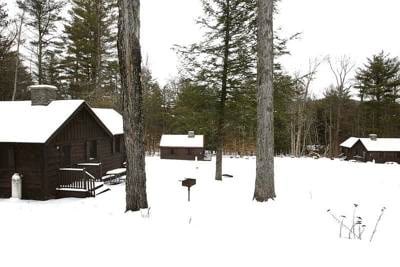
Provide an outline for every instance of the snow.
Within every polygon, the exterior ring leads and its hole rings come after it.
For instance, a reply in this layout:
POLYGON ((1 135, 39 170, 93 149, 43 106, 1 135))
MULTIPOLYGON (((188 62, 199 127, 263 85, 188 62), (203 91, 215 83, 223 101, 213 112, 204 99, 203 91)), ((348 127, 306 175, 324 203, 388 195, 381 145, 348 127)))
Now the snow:
POLYGON ((103 164, 99 162, 100 163, 79 163, 76 165, 81 166, 99 166, 103 164))
POLYGON ((45 143, 51 136, 85 101, 80 100, 57 100, 52 102, 47 106, 32 106, 30 101, 0 101, 0 123, 1 127, 0 134, 0 142, 23 143, 45 143))
POLYGON ((204 136, 202 135, 196 135, 193 137, 188 137, 188 135, 162 135, 160 143, 160 147, 178 147, 199 148, 203 148, 204 140, 204 136))
POLYGON ((123 120, 122 116, 118 112, 113 109, 92 108, 92 109, 97 116, 103 123, 107 128, 113 135, 118 135, 123 134, 123 120))
POLYGON ((360 139, 355 137, 351 137, 349 138, 339 145, 342 147, 349 148, 353 147, 353 145, 360 139))
POLYGON ((400 165, 361 163, 324 159, 275 158, 277 200, 264 203, 252 202, 255 174, 255 159, 224 158, 223 172, 235 176, 220 182, 214 180, 215 158, 210 162, 162 160, 156 157, 146 157, 147 188, 150 210, 125 213, 125 184, 110 186, 111 190, 95 198, 40 201, 29 201, 10 199, 0 200, 0 237, 1 265, 9 267, 20 266, 116 266, 120 267, 131 266, 195 266, 312 266, 399 266, 398 245, 400 238, 400 165), (356 214, 361 216, 367 225, 363 240, 351 240, 339 237, 339 225, 327 212, 328 208, 337 216, 344 215, 352 217, 354 203, 360 204, 356 214), (187 188, 181 186, 180 180, 194 174, 198 182, 191 189, 191 203, 187 202, 187 188), (383 206, 387 208, 378 227, 372 244, 368 241, 383 206))
POLYGON ((42 89, 46 88, 47 89, 51 89, 57 91, 57 87, 56 86, 48 85, 30 85, 32 86, 28 86, 28 90, 37 89, 42 89))
POLYGON ((114 169, 107 172, 106 174, 109 175, 117 175, 122 174, 126 172, 126 168, 117 168, 119 169, 114 169))

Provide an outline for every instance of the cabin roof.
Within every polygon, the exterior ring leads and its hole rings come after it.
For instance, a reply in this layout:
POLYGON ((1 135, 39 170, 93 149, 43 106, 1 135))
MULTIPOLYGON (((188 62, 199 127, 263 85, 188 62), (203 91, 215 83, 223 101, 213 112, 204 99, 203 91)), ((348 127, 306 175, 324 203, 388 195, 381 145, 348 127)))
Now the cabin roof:
POLYGON ((359 141, 363 144, 367 151, 374 152, 400 152, 400 138, 378 138, 375 140, 373 140, 369 138, 359 138, 351 137, 344 142, 339 146, 350 148, 353 147, 356 142, 359 141))
POLYGON ((113 109, 99 108, 94 108, 92 109, 96 115, 102 122, 113 135, 118 135, 123 134, 123 120, 122 115, 113 109))
POLYGON ((368 151, 383 152, 395 152, 400 151, 400 138, 378 138, 374 141, 369 138, 360 138, 360 140, 365 147, 368 151))
POLYGON ((353 147, 355 143, 360 139, 356 137, 351 137, 349 138, 339 145, 342 147, 349 148, 353 147))
POLYGON ((202 135, 196 135, 193 137, 188 137, 188 135, 162 135, 160 143, 160 147, 177 147, 198 148, 203 148, 204 144, 204 136, 202 135))
POLYGON ((46 106, 36 105, 32 106, 30 101, 0 101, 0 142, 9 143, 45 143, 56 131, 84 102, 83 100, 55 100, 46 106))

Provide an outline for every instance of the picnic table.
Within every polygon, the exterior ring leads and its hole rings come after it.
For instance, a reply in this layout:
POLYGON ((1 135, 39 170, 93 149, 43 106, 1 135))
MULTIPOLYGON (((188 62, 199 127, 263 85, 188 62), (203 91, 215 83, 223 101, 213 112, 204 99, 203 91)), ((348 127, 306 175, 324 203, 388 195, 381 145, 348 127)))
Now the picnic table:
POLYGON ((126 174, 126 168, 119 168, 111 170, 110 170, 106 172, 106 175, 102 177, 102 179, 104 182, 108 182, 111 184, 117 184, 121 183, 124 178, 126 174))

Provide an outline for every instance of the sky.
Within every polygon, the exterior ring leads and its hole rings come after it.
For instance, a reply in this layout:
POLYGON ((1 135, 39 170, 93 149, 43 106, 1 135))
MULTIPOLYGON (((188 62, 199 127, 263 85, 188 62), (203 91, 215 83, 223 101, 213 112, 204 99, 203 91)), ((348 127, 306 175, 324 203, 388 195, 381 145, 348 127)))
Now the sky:
MULTIPOLYGON (((319 58, 321 59, 329 55, 333 59, 346 55, 351 58, 357 68, 366 62, 366 58, 383 50, 394 56, 400 56, 400 49, 398 33, 400 1, 392 0, 281 0, 279 4, 279 14, 275 15, 274 25, 276 29, 280 28, 282 37, 301 32, 301 38, 290 42, 288 47, 292 55, 279 59, 286 71, 291 74, 296 73, 304 74, 307 72, 309 59, 319 58)), ((201 32, 195 22, 198 17, 202 15, 200 0, 141 0, 141 40, 143 57, 148 61, 154 77, 163 85, 170 79, 177 75, 177 68, 178 62, 175 52, 171 49, 174 44, 185 45, 201 40, 201 32)), ((317 78, 311 86, 312 92, 315 96, 322 96, 323 90, 335 81, 327 63, 323 63, 318 70, 317 78)), ((6 0, 12 14, 15 10, 15 0, 6 0)))

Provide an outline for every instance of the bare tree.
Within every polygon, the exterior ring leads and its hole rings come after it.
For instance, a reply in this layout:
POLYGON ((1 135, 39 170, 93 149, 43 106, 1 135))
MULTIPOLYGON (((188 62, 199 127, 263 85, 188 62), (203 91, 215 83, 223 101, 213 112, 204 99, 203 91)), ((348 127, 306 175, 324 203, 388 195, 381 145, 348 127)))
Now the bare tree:
POLYGON ((331 58, 328 58, 328 62, 331 70, 335 78, 334 92, 337 98, 336 121, 336 125, 332 143, 330 143, 331 151, 331 156, 336 156, 339 150, 340 136, 342 116, 342 112, 343 104, 344 100, 348 97, 351 86, 349 83, 349 75, 352 71, 354 69, 354 65, 351 60, 348 56, 343 56, 332 62, 331 58))
POLYGON ((310 118, 307 111, 307 102, 310 96, 310 87, 312 82, 315 78, 317 71, 323 60, 317 59, 310 60, 307 74, 301 76, 296 74, 297 94, 297 98, 295 101, 296 105, 294 106, 292 111, 291 134, 291 154, 297 157, 301 155, 304 150, 305 145, 305 141, 307 137, 308 132, 310 128, 310 118))
POLYGON ((254 197, 257 201, 262 202, 276 198, 274 184, 274 140, 273 117, 273 0, 258 0, 258 16, 257 21, 258 25, 257 60, 257 137, 257 145, 256 176, 254 197))
POLYGON ((141 79, 141 59, 140 36, 140 0, 119 0, 118 46, 118 52, 122 87, 123 101, 123 115, 127 164, 126 193, 126 211, 136 211, 148 207, 146 189, 145 157, 144 142, 144 130, 143 101, 141 79))

